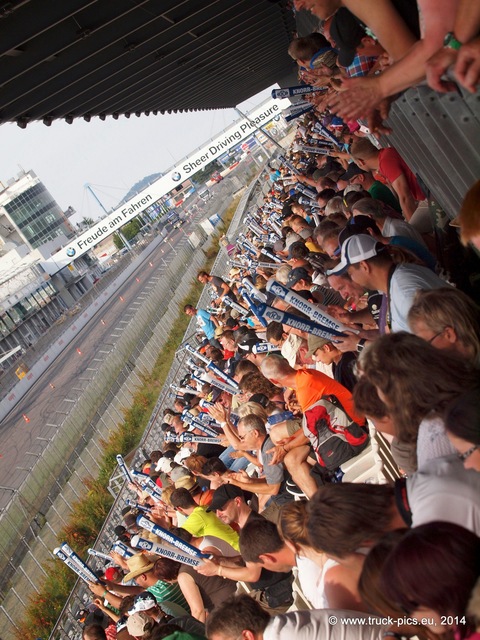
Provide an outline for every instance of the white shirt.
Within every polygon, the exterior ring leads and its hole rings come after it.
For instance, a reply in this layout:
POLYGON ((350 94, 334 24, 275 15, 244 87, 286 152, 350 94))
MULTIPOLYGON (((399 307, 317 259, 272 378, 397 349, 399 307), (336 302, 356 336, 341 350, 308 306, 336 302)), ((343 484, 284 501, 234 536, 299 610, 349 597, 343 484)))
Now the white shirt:
POLYGON ((263 635, 264 640, 380 640, 388 627, 380 624, 381 619, 364 613, 344 610, 321 609, 319 610, 305 610, 291 612, 275 616, 268 624, 263 635), (355 623, 350 620, 370 619, 371 623, 355 623), (378 625, 372 624, 376 619, 378 625), (334 620, 338 621, 332 624, 334 620))
POLYGON ((322 568, 308 558, 296 556, 296 564, 298 571, 298 579, 303 594, 314 609, 322 609, 328 606, 324 597, 322 579, 325 571, 325 564, 322 568))
POLYGON ((386 237, 401 236, 410 238, 425 247, 427 247, 420 233, 411 225, 407 222, 397 219, 388 217, 385 221, 382 231, 382 236, 386 237))
POLYGON ((298 351, 302 345, 303 341, 301 337, 294 334, 289 334, 287 338, 283 344, 281 348, 281 355, 287 360, 289 364, 292 368, 296 366, 297 360, 297 355, 298 351))
POLYGON ((201 542, 198 547, 202 552, 204 548, 212 547, 217 549, 223 556, 228 557, 234 557, 239 555, 239 552, 232 547, 232 546, 222 539, 215 536, 204 536, 201 542))
POLYGON ((435 521, 443 521, 458 524, 480 536, 480 473, 471 469, 466 470, 456 455, 441 458, 433 459, 423 465, 419 470, 406 480, 407 495, 412 515, 412 527, 435 521))
POLYGON ((416 450, 417 454, 417 467, 422 468, 428 461, 438 458, 450 456, 456 453, 455 449, 448 438, 445 429, 444 421, 439 417, 426 417, 420 422, 417 438, 416 450))

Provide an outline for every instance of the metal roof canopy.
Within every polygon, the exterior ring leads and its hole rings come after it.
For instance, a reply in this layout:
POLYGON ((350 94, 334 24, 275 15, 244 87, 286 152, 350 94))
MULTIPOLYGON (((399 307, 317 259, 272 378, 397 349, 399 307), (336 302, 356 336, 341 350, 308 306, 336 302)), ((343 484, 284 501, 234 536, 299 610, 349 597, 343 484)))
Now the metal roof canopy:
POLYGON ((286 51, 296 26, 291 10, 286 9, 286 1, 250 0, 57 0, 14 0, 0 2, 0 123, 15 122, 24 128, 32 120, 42 120, 48 125, 55 119, 64 118, 68 123, 79 117, 89 118, 135 114, 224 108, 232 107, 291 73, 293 64, 286 51))

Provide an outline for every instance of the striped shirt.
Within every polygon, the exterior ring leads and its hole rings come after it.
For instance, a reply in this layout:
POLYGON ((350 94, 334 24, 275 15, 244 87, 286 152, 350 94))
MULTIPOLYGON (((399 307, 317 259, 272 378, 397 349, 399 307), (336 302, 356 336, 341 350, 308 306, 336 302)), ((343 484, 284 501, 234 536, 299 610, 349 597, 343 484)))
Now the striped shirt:
POLYGON ((190 615, 190 609, 188 604, 184 597, 179 585, 176 582, 172 584, 159 580, 156 584, 148 587, 147 591, 151 593, 155 598, 160 606, 163 601, 167 601, 178 605, 185 609, 186 613, 190 615))

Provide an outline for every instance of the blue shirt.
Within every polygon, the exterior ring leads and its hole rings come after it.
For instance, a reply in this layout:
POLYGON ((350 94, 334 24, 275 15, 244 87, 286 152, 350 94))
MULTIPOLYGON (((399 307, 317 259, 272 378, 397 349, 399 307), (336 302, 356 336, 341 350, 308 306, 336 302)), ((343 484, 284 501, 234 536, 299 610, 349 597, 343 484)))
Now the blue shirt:
POLYGON ((427 248, 421 245, 420 243, 409 237, 396 235, 390 238, 389 244, 393 246, 398 246, 406 249, 410 251, 424 262, 426 267, 435 272, 437 266, 437 262, 433 255, 429 252, 427 248))
POLYGON ((210 314, 206 310, 202 309, 198 309, 196 314, 198 327, 204 332, 206 336, 209 340, 214 337, 215 327, 214 323, 212 322, 210 314))

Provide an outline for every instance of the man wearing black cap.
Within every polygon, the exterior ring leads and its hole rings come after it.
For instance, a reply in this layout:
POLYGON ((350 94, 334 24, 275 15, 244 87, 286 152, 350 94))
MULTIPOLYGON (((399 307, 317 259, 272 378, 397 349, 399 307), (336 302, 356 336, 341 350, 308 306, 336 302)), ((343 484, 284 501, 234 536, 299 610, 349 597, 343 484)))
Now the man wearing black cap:
POLYGON ((291 270, 287 277, 286 286, 294 291, 309 290, 311 285, 311 279, 309 273, 305 267, 296 267, 291 270))
POLYGON ((264 517, 255 513, 245 501, 245 495, 242 489, 232 484, 224 484, 215 490, 212 501, 207 510, 216 512, 217 517, 226 524, 231 525, 233 524, 241 530, 251 516, 263 518, 264 517))
MULTIPOLYGON (((197 567, 197 571, 204 575, 219 575, 228 579, 247 582, 252 590, 249 595, 260 602, 261 606, 269 611, 272 615, 287 610, 293 600, 291 591, 292 573, 288 567, 283 571, 274 571, 268 570, 259 564, 251 564, 241 567, 233 560, 225 558, 217 559, 213 561, 205 560, 203 565, 197 567), (284 593, 277 602, 270 595, 277 590, 284 593), (285 602, 280 602, 283 598, 285 602)), ((230 484, 219 487, 215 492, 209 510, 216 510, 217 517, 227 524, 236 524, 241 531, 255 521, 266 522, 265 518, 251 509, 245 500, 245 494, 240 488, 230 484)), ((273 529, 276 526, 271 522, 273 529)), ((265 540, 267 547, 269 542, 265 540)))
POLYGON ((327 305, 333 304, 337 304, 340 302, 337 295, 328 288, 317 285, 312 282, 312 279, 307 270, 303 267, 292 268, 287 278, 286 287, 296 292, 301 293, 306 293, 305 297, 309 302, 327 305))
POLYGON ((242 353, 244 358, 248 360, 258 366, 259 366, 263 360, 267 355, 267 353, 256 353, 256 345, 264 343, 260 338, 251 336, 251 332, 243 336, 237 341, 237 345, 240 353, 242 353))
POLYGON ((337 64, 345 69, 345 72, 348 77, 366 76, 374 66, 379 55, 384 52, 383 48, 367 35, 364 28, 356 17, 345 7, 341 7, 335 14, 331 20, 329 27, 330 41, 334 43, 339 53, 337 60, 337 64))
POLYGON ((357 166, 354 162, 350 162, 345 172, 338 178, 337 183, 337 187, 339 182, 344 182, 348 183, 342 186, 342 191, 349 183, 353 183, 353 178, 358 175, 365 172, 357 166))

